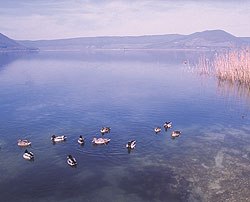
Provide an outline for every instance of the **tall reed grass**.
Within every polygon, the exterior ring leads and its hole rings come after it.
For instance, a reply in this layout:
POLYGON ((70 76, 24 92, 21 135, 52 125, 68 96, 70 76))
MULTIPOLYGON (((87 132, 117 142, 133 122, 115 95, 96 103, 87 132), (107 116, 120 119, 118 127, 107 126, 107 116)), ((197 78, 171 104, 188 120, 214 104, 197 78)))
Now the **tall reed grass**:
POLYGON ((196 73, 198 72, 200 75, 211 76, 217 78, 218 82, 218 91, 224 95, 231 95, 248 98, 249 101, 250 95, 250 47, 246 48, 235 49, 220 51, 213 55, 201 55, 195 65, 193 66, 196 73))
POLYGON ((217 77, 220 81, 226 81, 234 84, 243 85, 250 88, 250 47, 248 48, 244 48, 224 51, 216 53, 213 57, 209 59, 204 56, 200 57, 200 58, 197 65, 199 70, 199 74, 213 75, 217 77))
POLYGON ((227 81, 233 83, 239 84, 240 85, 244 85, 250 88, 250 48, 246 48, 242 49, 232 50, 222 53, 218 53, 214 58, 212 62, 213 68, 215 72, 214 72, 217 78, 222 81, 227 81))

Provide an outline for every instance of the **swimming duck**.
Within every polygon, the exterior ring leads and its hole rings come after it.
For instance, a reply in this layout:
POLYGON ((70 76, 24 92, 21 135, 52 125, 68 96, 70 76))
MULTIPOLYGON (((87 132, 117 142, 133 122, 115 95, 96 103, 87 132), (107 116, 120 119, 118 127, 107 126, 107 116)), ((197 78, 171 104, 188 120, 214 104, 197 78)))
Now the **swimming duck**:
POLYGON ((64 136, 57 136, 53 135, 52 134, 51 139, 53 142, 58 142, 65 141, 67 137, 63 135, 64 136))
POLYGON ((77 164, 76 160, 72 155, 68 155, 67 157, 67 161, 68 165, 72 166, 76 166, 77 164))
POLYGON ((34 159, 34 154, 32 152, 28 152, 28 150, 26 149, 23 155, 23 158, 27 160, 30 160, 34 159))
POLYGON ((161 132, 161 128, 159 127, 155 127, 157 128, 154 128, 155 133, 157 133, 161 132))
POLYGON ((130 149, 134 149, 136 145, 136 140, 132 140, 130 141, 126 144, 126 148, 130 149))
POLYGON ((170 120, 169 122, 165 122, 163 126, 164 126, 165 129, 171 128, 172 126, 172 122, 170 120))
POLYGON ((109 133, 111 129, 110 127, 102 127, 100 131, 102 134, 107 133, 109 133))
POLYGON ((95 144, 108 144, 109 143, 111 139, 105 138, 93 138, 92 143, 95 144))
POLYGON ((181 131, 173 131, 171 135, 172 138, 179 137, 181 135, 181 131))
POLYGON ((31 144, 31 142, 25 139, 26 140, 23 140, 19 139, 17 145, 18 143, 18 146, 24 147, 32 145, 31 144))
POLYGON ((81 136, 83 135, 80 135, 78 141, 78 143, 82 145, 83 143, 84 145, 85 140, 86 139, 81 136))

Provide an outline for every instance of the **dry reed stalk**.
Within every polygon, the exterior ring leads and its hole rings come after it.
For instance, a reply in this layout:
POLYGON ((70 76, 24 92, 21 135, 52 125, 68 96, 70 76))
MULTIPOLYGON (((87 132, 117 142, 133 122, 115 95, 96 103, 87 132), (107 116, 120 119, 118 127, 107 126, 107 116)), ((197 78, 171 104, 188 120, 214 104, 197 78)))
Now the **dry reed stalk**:
POLYGON ((213 72, 212 69, 212 65, 209 59, 207 58, 205 57, 207 56, 202 55, 198 60, 198 62, 196 66, 196 68, 198 68, 200 74, 203 75, 209 75, 213 72))
POLYGON ((220 53, 216 55, 212 63, 215 71, 215 74, 218 78, 219 79, 223 81, 227 81, 241 85, 244 85, 250 88, 250 48, 243 48, 245 49, 231 50, 225 53, 220 53))

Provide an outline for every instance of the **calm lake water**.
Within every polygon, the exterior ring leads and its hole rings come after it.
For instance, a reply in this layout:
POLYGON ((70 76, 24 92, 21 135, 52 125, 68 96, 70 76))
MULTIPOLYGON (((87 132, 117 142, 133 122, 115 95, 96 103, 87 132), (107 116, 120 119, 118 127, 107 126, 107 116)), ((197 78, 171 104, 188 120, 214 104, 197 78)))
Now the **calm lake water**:
POLYGON ((195 61, 200 54, 192 52, 142 51, 101 51, 99 52, 42 52, 37 54, 21 55, 4 54, 0 56, 0 197, 0 201, 19 201, 23 202, 36 201, 72 201, 107 202, 143 201, 147 202, 174 201, 246 201, 250 201, 250 131, 249 98, 220 87, 214 78, 200 76, 191 72, 189 62, 195 61), (101 137, 100 130, 101 126, 110 126, 112 132, 103 136, 112 139, 108 145, 93 146, 91 142, 94 137, 101 137), (35 160, 31 162, 23 159, 24 148, 17 147, 17 139, 29 139, 33 145, 27 149, 35 154, 35 160), (172 129, 155 134, 154 127, 163 125, 164 121, 173 121, 172 129), (64 143, 52 144, 50 138, 52 134, 65 135, 69 138, 64 143), (67 165, 65 158, 71 153, 79 163, 75 169, 67 165), (137 139, 136 148, 129 153, 125 146, 130 139, 137 139), (76 143, 79 135, 83 135, 87 139, 83 147, 76 143), (170 133, 174 130, 182 130, 181 136, 173 140, 170 133))

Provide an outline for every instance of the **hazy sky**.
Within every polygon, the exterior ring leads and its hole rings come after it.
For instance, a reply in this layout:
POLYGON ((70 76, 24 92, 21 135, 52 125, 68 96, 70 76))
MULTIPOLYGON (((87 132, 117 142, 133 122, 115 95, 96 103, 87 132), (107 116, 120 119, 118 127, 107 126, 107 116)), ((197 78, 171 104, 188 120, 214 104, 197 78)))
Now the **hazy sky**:
POLYGON ((250 0, 159 0, 0 0, 0 32, 14 39, 44 39, 67 38, 86 36, 143 35, 168 34, 172 33, 187 34, 199 31, 215 29, 222 29, 236 36, 250 36, 250 0))

